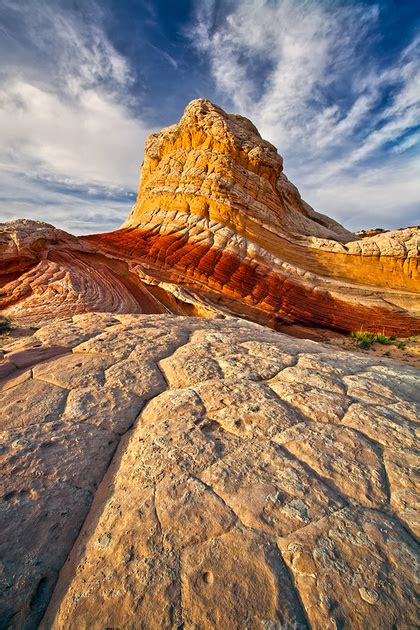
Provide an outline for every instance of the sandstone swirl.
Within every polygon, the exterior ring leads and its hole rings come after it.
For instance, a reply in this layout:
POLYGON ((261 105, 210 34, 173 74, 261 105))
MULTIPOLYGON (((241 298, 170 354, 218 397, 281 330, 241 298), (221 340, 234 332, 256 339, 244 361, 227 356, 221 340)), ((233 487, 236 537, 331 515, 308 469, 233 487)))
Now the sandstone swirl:
POLYGON ((47 225, 28 222, 6 223, 0 235, 0 312, 27 323, 46 321, 54 308, 56 316, 91 311, 164 313, 196 315, 233 314, 277 328, 299 323, 348 331, 359 329, 403 336, 420 332, 420 311, 417 245, 420 229, 410 228, 359 239, 331 219, 312 210, 282 171, 282 158, 271 144, 262 139, 254 125, 242 116, 228 114, 207 100, 198 99, 190 103, 179 123, 148 137, 137 202, 123 228, 116 231, 77 239, 47 225))
POLYGON ((296 339, 234 318, 215 320, 157 315, 86 314, 50 323, 26 338, 3 338, 0 383, 1 472, 0 555, 0 627, 18 630, 39 628, 100 630, 107 628, 154 630, 158 628, 242 629, 347 628, 368 630, 416 627, 416 538, 420 531, 415 490, 416 443, 419 391, 418 376, 412 368, 338 351, 317 343, 296 339))
POLYGON ((199 310, 191 305, 180 303, 170 294, 158 287, 146 286, 137 275, 129 270, 127 262, 103 255, 87 242, 45 223, 25 220, 4 223, 0 232, 0 312, 21 325, 43 324, 52 319, 79 313, 99 311, 118 313, 181 313, 195 315, 207 314, 206 309, 199 310))

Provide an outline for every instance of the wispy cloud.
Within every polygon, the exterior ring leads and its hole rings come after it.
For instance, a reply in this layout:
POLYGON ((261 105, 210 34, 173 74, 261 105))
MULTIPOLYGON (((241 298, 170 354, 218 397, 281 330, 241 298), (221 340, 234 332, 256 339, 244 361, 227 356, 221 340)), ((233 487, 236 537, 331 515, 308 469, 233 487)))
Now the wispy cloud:
MULTIPOLYGON (((12 202, 14 216, 27 216, 62 222, 66 207, 72 213, 67 218, 78 231, 86 226, 86 218, 95 206, 97 225, 92 222, 91 231, 109 226, 109 197, 123 199, 137 187, 139 165, 147 132, 146 125, 133 114, 129 89, 134 77, 126 59, 115 50, 101 27, 99 10, 84 20, 85 16, 67 12, 46 2, 24 2, 16 3, 0 0, 0 6, 19 27, 22 36, 16 49, 17 63, 7 60, 1 68, 0 106, 1 188, 0 212, 3 218, 10 216, 12 202), (83 186, 86 192, 85 211, 82 198, 75 202, 71 192, 83 186), (27 192, 33 189, 33 196, 27 195, 24 203, 21 195, 22 185, 27 192), (87 194, 92 187, 97 191, 95 201, 87 194), (50 186, 53 182, 56 192, 52 195, 50 186), (62 195, 57 192, 61 185, 62 195)), ((117 227, 131 207, 128 202, 118 219, 112 211, 112 227, 117 227)))
POLYGON ((149 44, 150 48, 155 51, 158 55, 168 63, 176 70, 178 69, 178 63, 175 58, 165 51, 150 43, 149 44))
POLYGON ((224 16, 220 17, 219 6, 214 0, 205 0, 197 6, 190 40, 208 61, 220 99, 231 104, 235 110, 251 118, 263 135, 277 146, 285 158, 286 170, 310 202, 319 210, 334 216, 351 228, 378 223, 395 227, 405 218, 413 217, 420 201, 420 192, 412 191, 415 177, 413 150, 419 139, 416 129, 420 122, 420 39, 415 39, 384 68, 373 53, 380 13, 380 5, 352 4, 325 1, 300 3, 289 0, 226 3, 224 16), (410 189, 410 195, 402 195, 395 181, 396 158, 398 154, 398 172, 405 172, 404 182, 410 189))
POLYGON ((46 220, 79 232, 116 228, 129 212, 138 183, 138 173, 146 137, 152 123, 158 128, 175 122, 186 99, 207 96, 227 109, 247 115, 284 156, 287 173, 313 207, 338 219, 351 229, 379 225, 393 227, 419 221, 418 160, 420 141, 420 38, 396 47, 393 55, 384 52, 382 16, 388 0, 377 0, 377 4, 328 0, 195 0, 193 17, 184 9, 146 0, 136 3, 68 2, 64 0, 0 0, 0 220, 24 216, 46 220))

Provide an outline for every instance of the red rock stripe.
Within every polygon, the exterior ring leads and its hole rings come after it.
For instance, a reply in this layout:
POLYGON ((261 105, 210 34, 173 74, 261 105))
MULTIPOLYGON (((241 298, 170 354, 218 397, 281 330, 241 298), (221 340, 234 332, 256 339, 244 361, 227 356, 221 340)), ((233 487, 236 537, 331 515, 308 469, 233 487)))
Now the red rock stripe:
POLYGON ((383 331, 387 334, 406 336, 420 332, 420 320, 401 310, 359 305, 333 296, 326 291, 317 290, 303 285, 293 279, 275 272, 261 263, 256 265, 233 254, 214 247, 189 242, 185 235, 173 234, 162 234, 137 228, 84 237, 98 247, 118 258, 129 258, 134 261, 147 263, 158 279, 195 288, 201 291, 219 292, 218 302, 223 303, 223 297, 234 312, 243 312, 231 306, 231 297, 256 310, 256 315, 263 313, 270 318, 307 324, 313 324, 348 331, 361 329, 368 331, 383 331))

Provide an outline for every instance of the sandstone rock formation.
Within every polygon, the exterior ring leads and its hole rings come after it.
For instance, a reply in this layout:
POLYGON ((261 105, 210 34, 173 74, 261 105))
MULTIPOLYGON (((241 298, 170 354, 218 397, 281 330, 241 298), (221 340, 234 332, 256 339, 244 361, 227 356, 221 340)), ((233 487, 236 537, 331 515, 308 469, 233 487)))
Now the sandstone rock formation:
POLYGON ((158 287, 146 286, 135 273, 130 272, 127 262, 103 255, 85 240, 73 236, 46 223, 26 220, 20 220, 3 224, 0 228, 0 312, 21 325, 29 325, 45 323, 54 318, 85 312, 104 311, 115 313, 176 313, 196 315, 206 315, 209 309, 204 308, 200 310, 193 306, 177 301, 174 297, 158 287))
POLYGON ((208 101, 197 99, 188 105, 179 123, 150 136, 146 144, 138 199, 123 229, 112 233, 89 237, 87 241, 113 256, 125 258, 145 282, 161 282, 167 290, 181 291, 193 301, 207 301, 223 310, 271 325, 299 322, 347 330, 384 330, 389 334, 407 335, 420 331, 420 312, 417 246, 420 230, 415 228, 380 234, 372 238, 360 240, 329 218, 317 213, 302 200, 296 187, 288 181, 282 170, 282 159, 273 146, 262 138, 252 123, 241 116, 229 115, 208 101))
POLYGON ((95 313, 54 321, 25 338, 2 337, 0 369, 0 478, 2 489, 0 520, 0 628, 46 628, 63 629, 248 628, 399 629, 416 627, 416 538, 420 531, 415 484, 416 436, 419 414, 419 378, 413 368, 335 350, 314 342, 295 339, 242 320, 95 313))
POLYGON ((410 228, 359 239, 334 221, 318 213, 302 200, 298 191, 283 173, 282 158, 271 144, 263 140, 252 123, 239 115, 228 114, 208 101, 199 98, 188 105, 179 123, 148 137, 138 199, 122 230, 77 239, 47 225, 28 222, 5 224, 0 232, 0 311, 23 323, 45 322, 54 310, 54 316, 93 311, 163 313, 211 316, 218 313, 234 314, 277 328, 297 322, 347 331, 356 329, 405 336, 420 332, 420 311, 417 245, 420 229, 410 228))

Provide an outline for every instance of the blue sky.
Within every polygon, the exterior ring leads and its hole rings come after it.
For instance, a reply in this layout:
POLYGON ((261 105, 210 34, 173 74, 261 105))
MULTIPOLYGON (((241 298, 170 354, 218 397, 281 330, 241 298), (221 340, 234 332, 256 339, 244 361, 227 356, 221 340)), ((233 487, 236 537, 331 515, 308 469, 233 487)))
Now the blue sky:
POLYGON ((145 138, 151 132, 177 121, 186 105, 192 98, 207 97, 227 110, 250 117, 265 138, 271 141, 284 157, 285 171, 314 209, 330 215, 351 229, 378 227, 393 228, 420 223, 420 6, 418 1, 260 0, 180 0, 176 1, 126 0, 0 0, 0 221, 22 217, 45 220, 77 234, 114 229, 122 223, 134 203, 145 138))

